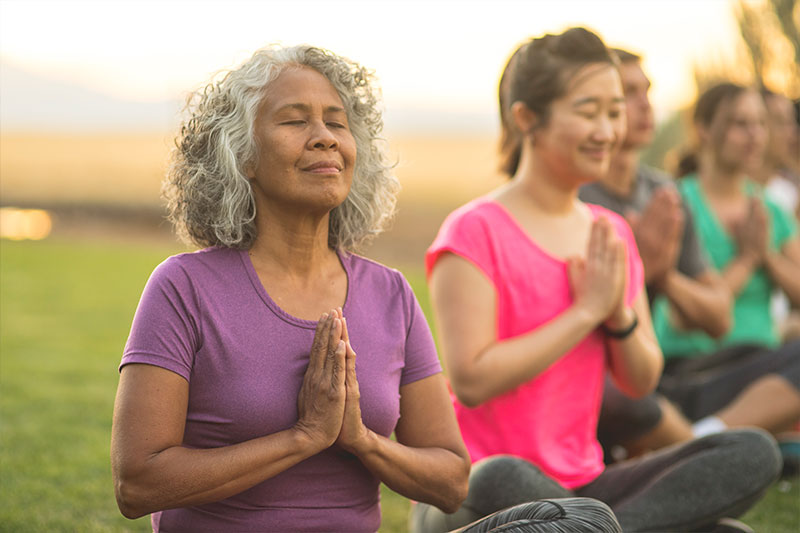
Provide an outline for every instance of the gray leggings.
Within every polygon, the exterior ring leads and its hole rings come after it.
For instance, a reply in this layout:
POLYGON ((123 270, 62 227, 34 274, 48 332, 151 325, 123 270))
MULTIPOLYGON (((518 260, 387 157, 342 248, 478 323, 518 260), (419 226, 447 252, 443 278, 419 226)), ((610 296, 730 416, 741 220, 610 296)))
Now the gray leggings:
POLYGON ((748 429, 728 431, 670 447, 636 459, 615 463, 592 482, 573 491, 567 490, 526 460, 510 456, 493 456, 473 465, 468 496, 461 509, 449 515, 429 505, 417 504, 412 511, 411 530, 416 533, 441 533, 463 526, 478 518, 517 504, 549 498, 590 497, 605 503, 612 509, 625 532, 701 531, 712 527, 720 518, 739 516, 759 500, 767 488, 777 479, 781 469, 781 457, 774 439, 765 431, 748 429))

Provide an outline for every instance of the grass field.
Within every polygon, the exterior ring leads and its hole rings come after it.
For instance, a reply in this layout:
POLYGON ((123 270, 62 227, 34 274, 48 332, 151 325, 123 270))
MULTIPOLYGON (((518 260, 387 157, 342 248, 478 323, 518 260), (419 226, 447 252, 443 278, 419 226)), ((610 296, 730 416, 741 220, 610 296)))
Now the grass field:
MULTIPOLYGON (((108 455, 112 406, 118 377, 117 366, 140 291, 150 272, 166 255, 180 251, 174 246, 155 244, 131 246, 50 240, 38 242, 0 242, 0 427, 0 532, 101 532, 150 530, 147 518, 129 522, 118 513, 113 496, 108 455)), ((773 487, 766 498, 745 517, 759 532, 777 533, 800 531, 800 481, 773 487)), ((384 488, 382 532, 405 532, 408 501, 384 488)), ((427 293, 419 270, 406 272, 428 313, 427 293)))

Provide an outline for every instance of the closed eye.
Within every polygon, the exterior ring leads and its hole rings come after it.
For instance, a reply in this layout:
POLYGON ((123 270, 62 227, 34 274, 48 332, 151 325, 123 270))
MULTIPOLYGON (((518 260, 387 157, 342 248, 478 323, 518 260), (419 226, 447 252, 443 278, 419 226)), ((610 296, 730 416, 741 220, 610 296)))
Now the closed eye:
POLYGON ((345 124, 338 122, 327 122, 326 124, 330 127, 344 129, 347 127, 345 124))

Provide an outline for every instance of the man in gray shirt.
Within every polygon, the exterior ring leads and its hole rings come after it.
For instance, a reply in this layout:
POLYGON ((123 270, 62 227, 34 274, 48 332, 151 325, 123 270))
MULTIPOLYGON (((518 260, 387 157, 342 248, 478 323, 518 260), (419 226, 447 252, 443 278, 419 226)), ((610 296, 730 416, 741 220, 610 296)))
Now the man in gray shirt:
MULTIPOLYGON (((612 161, 609 172, 601 181, 584 186, 579 194, 582 201, 604 206, 626 217, 632 227, 644 266, 647 289, 651 299, 660 294, 669 298, 675 320, 686 328, 703 330, 713 337, 720 337, 729 330, 731 298, 718 274, 709 265, 697 239, 689 212, 683 205, 679 194, 668 174, 639 163, 639 150, 651 142, 654 131, 653 113, 648 96, 650 82, 641 67, 639 56, 617 49, 621 61, 620 72, 626 101, 627 131, 625 141, 612 161)), ((691 424, 669 402, 655 394, 640 400, 633 400, 625 396, 610 382, 606 386, 603 409, 598 429, 599 439, 608 453, 616 446, 624 446, 630 454, 635 454, 692 438, 691 424)))

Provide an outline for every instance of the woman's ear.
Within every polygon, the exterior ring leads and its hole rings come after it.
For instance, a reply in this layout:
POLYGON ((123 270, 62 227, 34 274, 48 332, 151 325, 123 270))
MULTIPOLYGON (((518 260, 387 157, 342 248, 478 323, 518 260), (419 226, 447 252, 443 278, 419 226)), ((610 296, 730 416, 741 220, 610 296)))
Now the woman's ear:
POLYGON ((522 102, 518 101, 511 105, 511 111, 512 119, 517 129, 525 135, 530 134, 538 124, 538 119, 536 114, 522 102))

